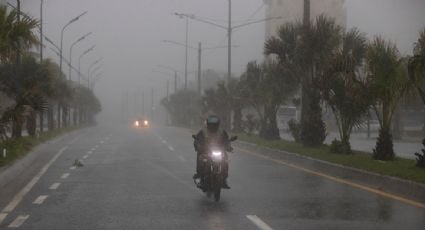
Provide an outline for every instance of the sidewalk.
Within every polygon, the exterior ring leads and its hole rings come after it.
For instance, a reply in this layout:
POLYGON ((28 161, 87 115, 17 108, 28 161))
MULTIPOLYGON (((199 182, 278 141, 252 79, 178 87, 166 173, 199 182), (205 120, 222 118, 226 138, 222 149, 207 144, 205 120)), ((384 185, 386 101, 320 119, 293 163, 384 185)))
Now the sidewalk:
MULTIPOLYGON (((411 138, 407 140, 394 140, 394 150, 397 156, 408 159, 416 159, 415 152, 420 152, 423 147, 420 139, 415 140, 411 138)), ((372 133, 369 140, 366 133, 353 133, 351 136, 350 143, 353 150, 357 150, 372 153, 375 147, 376 143, 377 133, 372 133)), ((330 132, 327 137, 325 141, 326 144, 330 144, 335 138, 339 140, 339 134, 335 132, 330 132)), ((281 138, 287 140, 294 141, 290 133, 282 132, 280 134, 281 138)))

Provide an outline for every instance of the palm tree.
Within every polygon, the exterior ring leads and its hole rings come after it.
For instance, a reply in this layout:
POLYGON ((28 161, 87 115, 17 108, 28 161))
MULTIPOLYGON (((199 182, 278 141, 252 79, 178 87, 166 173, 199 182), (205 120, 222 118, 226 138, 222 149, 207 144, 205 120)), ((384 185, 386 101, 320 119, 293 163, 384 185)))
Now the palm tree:
POLYGON ((8 11, 8 8, 5 6, 0 6, 0 63, 10 63, 15 61, 18 53, 18 48, 21 51, 29 50, 28 49, 39 43, 37 36, 33 33, 33 29, 35 29, 38 25, 38 21, 32 18, 28 17, 23 17, 19 23, 17 20, 17 10, 8 11))
POLYGON ((338 50, 328 71, 326 71, 321 80, 321 90, 323 93, 323 97, 331 109, 334 115, 340 136, 341 144, 342 149, 337 150, 343 153, 351 153, 351 149, 349 141, 352 130, 354 126, 361 123, 362 116, 367 112, 371 102, 367 90, 366 84, 359 71, 362 67, 367 48, 367 40, 364 34, 360 33, 358 29, 354 28, 344 34, 343 38, 342 45, 338 50))
POLYGON ((400 100, 409 87, 409 81, 406 75, 404 67, 404 60, 400 58, 397 47, 392 43, 383 39, 382 37, 376 37, 369 46, 366 55, 366 63, 367 69, 370 74, 369 78, 370 84, 370 92, 372 92, 372 98, 376 101, 373 106, 380 124, 379 137, 373 155, 374 159, 385 160, 389 160, 393 159, 395 155, 393 149, 391 130, 392 119, 398 104, 400 100))
POLYGON ((408 66, 409 74, 410 79, 413 81, 420 96, 424 104, 425 104, 425 27, 424 29, 420 34, 420 36, 417 42, 415 43, 414 48, 413 56, 409 60, 408 66))

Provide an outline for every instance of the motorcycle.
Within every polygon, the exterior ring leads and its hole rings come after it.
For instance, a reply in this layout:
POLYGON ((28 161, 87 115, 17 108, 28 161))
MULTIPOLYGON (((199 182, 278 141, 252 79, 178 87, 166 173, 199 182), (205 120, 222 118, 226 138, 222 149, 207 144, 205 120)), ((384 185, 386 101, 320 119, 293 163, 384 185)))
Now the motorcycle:
MULTIPOLYGON (((224 165, 228 159, 227 159, 225 150, 223 146, 213 145, 215 144, 209 144, 207 148, 206 154, 202 154, 199 156, 202 170, 201 177, 194 180, 195 185, 210 197, 213 195, 216 202, 220 200, 222 186, 224 181, 223 170, 224 165)), ((233 137, 228 140, 232 142, 237 140, 237 136, 233 137)), ((193 135, 191 136, 197 141, 197 136, 193 135)))

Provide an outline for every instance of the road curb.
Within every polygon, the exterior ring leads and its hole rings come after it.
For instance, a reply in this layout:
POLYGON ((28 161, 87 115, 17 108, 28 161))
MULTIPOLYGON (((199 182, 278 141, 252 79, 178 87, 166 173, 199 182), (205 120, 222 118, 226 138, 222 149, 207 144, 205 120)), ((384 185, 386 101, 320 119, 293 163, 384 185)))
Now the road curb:
POLYGON ((41 143, 36 146, 23 157, 15 160, 11 165, 7 165, 0 168, 0 188, 1 188, 12 182, 15 178, 24 172, 24 170, 31 166, 38 158, 45 155, 41 154, 46 145, 50 145, 62 140, 68 136, 74 134, 82 129, 78 129, 73 131, 63 134, 45 142, 41 143))
POLYGON ((420 202, 425 203, 425 185, 415 182, 390 176, 383 175, 371 172, 325 161, 294 153, 262 146, 248 142, 242 141, 238 141, 237 144, 251 149, 255 149, 256 153, 273 158, 290 162, 309 169, 315 170, 346 180, 350 181, 376 189, 411 199, 420 202))

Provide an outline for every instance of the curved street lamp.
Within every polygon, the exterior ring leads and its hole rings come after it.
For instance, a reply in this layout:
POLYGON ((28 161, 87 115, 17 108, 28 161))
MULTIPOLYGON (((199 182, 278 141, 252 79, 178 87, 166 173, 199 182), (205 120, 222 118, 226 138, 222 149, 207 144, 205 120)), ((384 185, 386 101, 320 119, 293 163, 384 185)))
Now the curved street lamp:
POLYGON ((88 78, 88 87, 90 87, 90 73, 92 68, 101 61, 104 59, 102 58, 100 58, 98 59, 91 64, 88 69, 87 80, 88 78))
POLYGON ((79 75, 78 82, 80 86, 81 84, 81 58, 87 54, 94 50, 95 46, 94 44, 93 46, 88 49, 82 53, 79 57, 78 73, 79 75))
POLYGON ((74 46, 85 39, 86 38, 92 34, 92 32, 90 32, 86 34, 81 37, 72 43, 71 47, 70 48, 69 63, 70 63, 69 68, 69 75, 68 75, 70 80, 71 80, 72 68, 71 69, 72 61, 72 51, 74 46))
POLYGON ((60 70, 62 73, 62 61, 63 57, 62 59, 63 49, 63 37, 65 29, 71 24, 79 20, 80 18, 81 17, 85 15, 89 11, 85 11, 85 12, 72 19, 66 24, 63 27, 61 31, 61 35, 60 50, 60 70))

